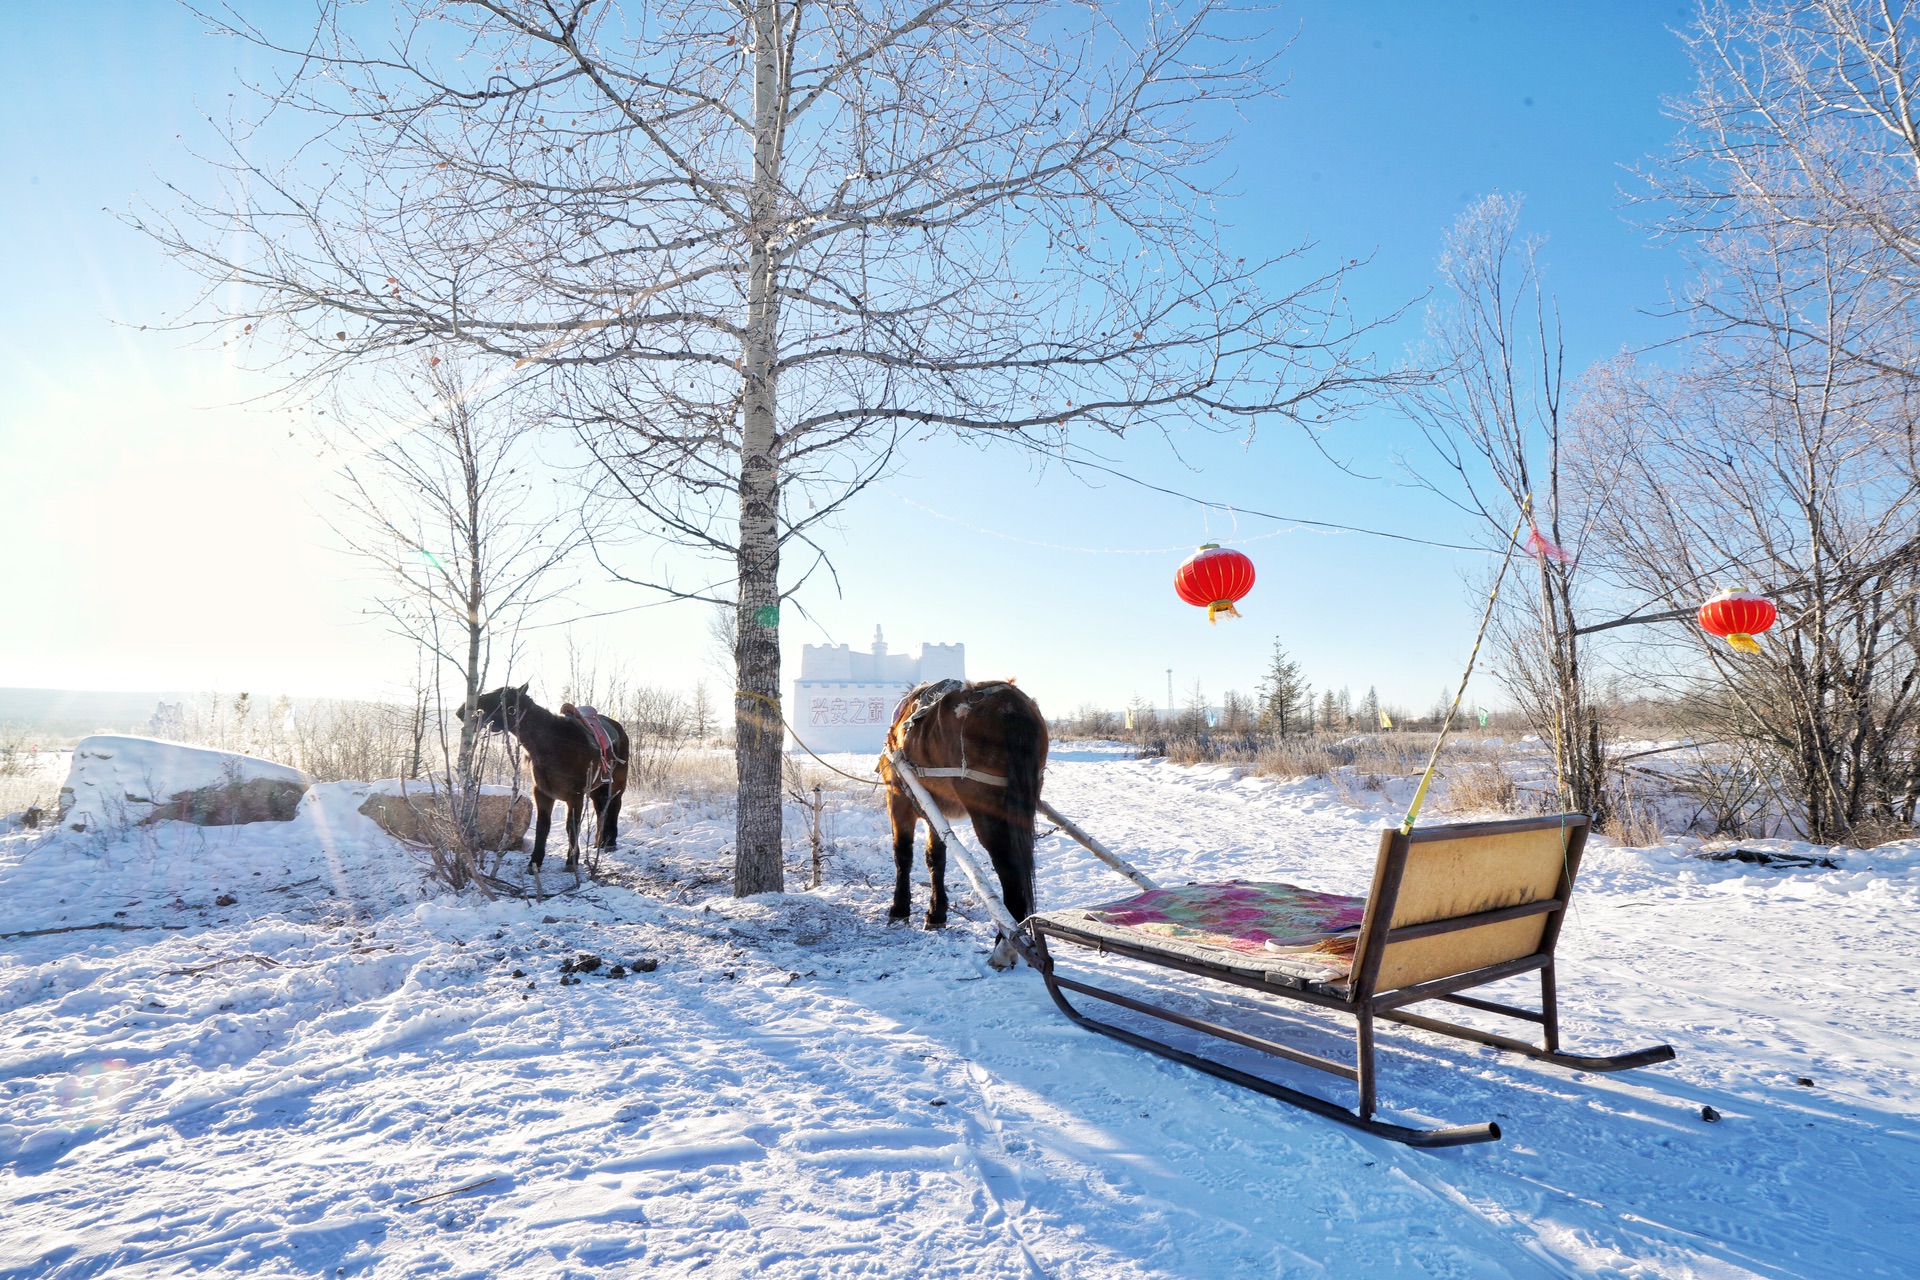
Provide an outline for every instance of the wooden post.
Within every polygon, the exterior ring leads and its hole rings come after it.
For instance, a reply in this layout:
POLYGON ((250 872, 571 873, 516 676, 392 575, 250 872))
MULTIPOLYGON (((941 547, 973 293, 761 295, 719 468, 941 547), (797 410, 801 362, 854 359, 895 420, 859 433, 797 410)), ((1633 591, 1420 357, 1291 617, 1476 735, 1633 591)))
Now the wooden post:
POLYGON ((1550 958, 1541 966, 1543 1042, 1548 1052, 1558 1052, 1560 1048, 1555 967, 1554 960, 1550 958))
POLYGON ((1364 1121, 1371 1120, 1376 1107, 1376 1084, 1373 1015, 1370 1007, 1363 1005, 1356 1008, 1356 1061, 1359 1102, 1358 1115, 1364 1121))
POLYGON ((813 790, 810 837, 812 864, 812 879, 811 888, 818 890, 822 883, 822 837, 821 828, 823 801, 821 786, 817 783, 813 790))

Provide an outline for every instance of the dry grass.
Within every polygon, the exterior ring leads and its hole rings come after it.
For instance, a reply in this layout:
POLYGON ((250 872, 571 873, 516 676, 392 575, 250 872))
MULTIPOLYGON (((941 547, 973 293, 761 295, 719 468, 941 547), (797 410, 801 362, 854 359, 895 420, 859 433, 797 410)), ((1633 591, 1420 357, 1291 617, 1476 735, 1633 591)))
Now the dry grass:
POLYGON ((293 721, 293 727, 283 740, 260 742, 249 752, 303 769, 319 781, 370 780, 417 777, 438 745, 429 739, 424 719, 415 708, 383 703, 331 700, 316 703, 293 721))
MULTIPOLYGON (((1382 792, 1388 779, 1418 776, 1425 768, 1433 745, 1433 734, 1420 732, 1369 734, 1280 736, 1214 733, 1167 735, 1143 744, 1148 755, 1163 755, 1173 763, 1244 763, 1261 775, 1288 778, 1329 778, 1354 802, 1367 802, 1363 792, 1382 792)), ((1538 810, 1536 797, 1516 781, 1523 752, 1512 736, 1478 730, 1450 734, 1440 759, 1440 777, 1446 781, 1447 808, 1457 812, 1523 814, 1538 810)))
POLYGON ((1522 812, 1521 794, 1510 774, 1500 764, 1468 764, 1450 768, 1445 775, 1444 807, 1448 812, 1464 814, 1490 813, 1515 814, 1522 812))
POLYGON ((1263 775, 1292 778, 1325 777, 1355 762, 1358 753, 1349 745, 1329 739, 1301 737, 1277 739, 1253 756, 1254 771, 1263 775))
POLYGON ((36 749, 26 733, 11 726, 0 726, 0 816, 40 809, 50 813, 54 810, 63 780, 51 766, 58 754, 36 749))
POLYGON ((1610 804, 1611 812, 1599 828, 1601 833, 1628 847, 1642 848, 1660 844, 1664 837, 1663 824, 1657 808, 1657 793, 1647 780, 1628 770, 1615 774, 1618 780, 1610 804))

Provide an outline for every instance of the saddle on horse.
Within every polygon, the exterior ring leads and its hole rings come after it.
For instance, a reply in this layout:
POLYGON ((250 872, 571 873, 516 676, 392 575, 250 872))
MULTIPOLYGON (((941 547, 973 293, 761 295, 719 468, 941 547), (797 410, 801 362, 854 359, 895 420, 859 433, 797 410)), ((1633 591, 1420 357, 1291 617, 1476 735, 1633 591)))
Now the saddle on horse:
POLYGON ((561 714, 574 720, 586 729, 590 739, 599 752, 598 772, 601 778, 611 778, 615 761, 613 751, 613 738, 594 708, 589 705, 578 705, 562 703, 561 714))

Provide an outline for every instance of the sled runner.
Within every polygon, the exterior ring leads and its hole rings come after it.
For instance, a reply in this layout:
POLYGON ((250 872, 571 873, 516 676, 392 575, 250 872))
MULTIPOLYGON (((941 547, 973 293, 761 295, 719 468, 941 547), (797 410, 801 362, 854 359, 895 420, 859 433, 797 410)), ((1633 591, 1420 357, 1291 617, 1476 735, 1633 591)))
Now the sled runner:
POLYGON ((1572 1054, 1560 1050, 1554 952, 1589 831, 1585 814, 1383 831, 1371 889, 1364 899, 1319 893, 1287 884, 1231 882, 1152 890, 1118 902, 1039 914, 1026 921, 1035 963, 1057 1005, 1074 1023, 1337 1121, 1409 1145, 1435 1147, 1498 1140, 1501 1130, 1492 1122, 1456 1128, 1416 1129, 1376 1120, 1375 1022, 1384 1020, 1473 1041, 1578 1071, 1618 1071, 1673 1059, 1668 1044, 1606 1058, 1572 1054), (1289 1000, 1356 1019, 1355 1060, 1344 1063, 1061 974, 1049 939, 1289 1000), (1359 1093, 1355 1110, 1092 1017, 1073 1006, 1066 992, 1087 996, 1353 1081, 1359 1093), (1407 1011, 1433 1000, 1535 1023, 1542 1033, 1540 1045, 1407 1011), (1473 988, 1533 971, 1540 973, 1541 1007, 1536 1011, 1463 994, 1473 988))

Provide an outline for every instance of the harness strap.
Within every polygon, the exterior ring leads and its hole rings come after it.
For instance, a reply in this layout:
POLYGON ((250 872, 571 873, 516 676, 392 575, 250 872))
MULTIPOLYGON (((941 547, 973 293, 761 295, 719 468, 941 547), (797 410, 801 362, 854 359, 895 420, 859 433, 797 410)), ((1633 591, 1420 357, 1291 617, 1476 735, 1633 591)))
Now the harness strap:
POLYGON ((964 767, 931 768, 914 765, 915 771, 920 777, 947 778, 963 778, 989 786, 1006 787, 1009 780, 1003 776, 990 774, 964 767))

